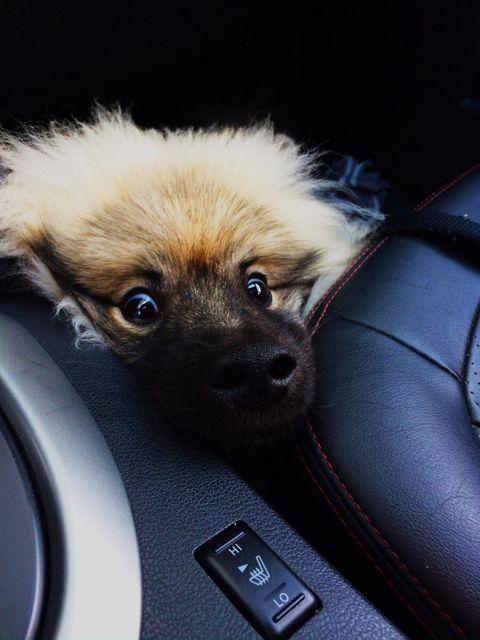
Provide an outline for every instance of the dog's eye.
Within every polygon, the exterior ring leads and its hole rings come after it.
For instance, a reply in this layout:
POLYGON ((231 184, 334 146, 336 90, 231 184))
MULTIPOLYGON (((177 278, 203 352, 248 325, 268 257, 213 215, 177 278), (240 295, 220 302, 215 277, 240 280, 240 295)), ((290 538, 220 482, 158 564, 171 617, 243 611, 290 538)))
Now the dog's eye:
POLYGON ((124 298, 120 306, 123 316, 130 322, 142 325, 153 322, 159 316, 159 306, 151 294, 145 291, 134 291, 127 294, 124 298))
POLYGON ((259 273, 252 273, 247 279, 245 287, 247 294, 257 301, 259 303, 263 305, 268 305, 271 301, 271 293, 267 285, 266 279, 264 275, 259 273))

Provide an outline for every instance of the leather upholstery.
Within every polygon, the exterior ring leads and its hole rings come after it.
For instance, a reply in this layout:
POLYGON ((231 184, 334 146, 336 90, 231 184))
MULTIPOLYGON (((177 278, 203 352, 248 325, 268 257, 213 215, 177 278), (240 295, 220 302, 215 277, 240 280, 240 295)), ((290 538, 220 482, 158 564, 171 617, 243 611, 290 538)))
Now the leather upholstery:
MULTIPOLYGON (((469 248, 446 240, 402 235, 381 239, 369 246, 312 312, 310 317, 317 365, 317 400, 308 427, 300 438, 299 453, 319 493, 329 502, 358 544, 414 618, 423 637, 457 637, 480 638, 480 443, 477 436, 480 412, 480 356, 478 318, 480 286, 480 262, 469 248)), ((480 221, 480 166, 475 166, 423 202, 417 209, 428 207, 480 221)))

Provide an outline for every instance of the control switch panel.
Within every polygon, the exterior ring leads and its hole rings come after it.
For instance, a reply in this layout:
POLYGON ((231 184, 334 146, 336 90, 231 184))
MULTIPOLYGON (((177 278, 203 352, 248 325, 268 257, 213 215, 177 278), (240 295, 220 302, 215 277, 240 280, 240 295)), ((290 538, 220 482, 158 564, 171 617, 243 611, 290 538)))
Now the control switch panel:
POLYGON ((287 638, 321 607, 321 601, 246 523, 240 521, 232 524, 196 550, 195 557, 205 570, 257 630, 266 638, 287 638))

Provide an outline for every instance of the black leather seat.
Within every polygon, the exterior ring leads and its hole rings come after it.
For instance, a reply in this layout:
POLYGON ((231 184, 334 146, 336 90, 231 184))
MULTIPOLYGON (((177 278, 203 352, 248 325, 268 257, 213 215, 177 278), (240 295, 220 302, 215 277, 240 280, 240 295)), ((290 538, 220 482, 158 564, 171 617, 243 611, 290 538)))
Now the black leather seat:
MULTIPOLYGON (((316 405, 308 429, 302 434, 299 452, 319 493, 327 500, 391 589, 415 617, 425 637, 480 638, 480 333, 479 316, 480 284, 480 259, 470 248, 450 241, 401 235, 379 240, 366 250, 319 304, 310 317, 318 370, 316 405)), ((454 179, 416 208, 431 208, 480 221, 480 164, 454 179)))

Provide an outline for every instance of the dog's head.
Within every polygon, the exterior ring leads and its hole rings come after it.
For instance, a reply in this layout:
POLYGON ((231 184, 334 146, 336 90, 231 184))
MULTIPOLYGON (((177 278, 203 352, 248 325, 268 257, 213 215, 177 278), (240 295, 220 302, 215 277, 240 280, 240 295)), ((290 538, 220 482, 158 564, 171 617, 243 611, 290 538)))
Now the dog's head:
POLYGON ((100 337, 135 368, 157 396, 164 410, 176 424, 231 442, 266 438, 287 432, 305 410, 311 398, 313 377, 311 349, 301 316, 305 300, 315 280, 341 271, 357 247, 342 215, 311 195, 318 184, 311 179, 310 161, 286 136, 276 136, 268 126, 251 129, 192 132, 162 132, 140 129, 124 116, 103 114, 93 124, 57 129, 23 141, 11 138, 4 142, 0 160, 9 173, 0 189, 0 228, 3 232, 3 252, 18 256, 32 282, 73 316, 74 323, 83 338, 100 337))

